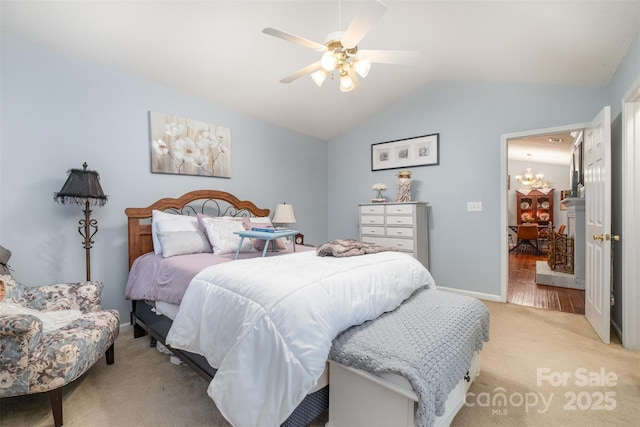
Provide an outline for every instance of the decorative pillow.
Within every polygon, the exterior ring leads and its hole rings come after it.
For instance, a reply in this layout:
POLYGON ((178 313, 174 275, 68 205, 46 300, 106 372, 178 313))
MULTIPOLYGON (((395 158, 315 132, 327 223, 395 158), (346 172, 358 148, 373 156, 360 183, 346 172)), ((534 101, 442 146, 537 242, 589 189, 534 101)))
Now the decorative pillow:
POLYGON ((3 301, 8 302, 18 303, 22 299, 23 291, 23 287, 15 282, 14 278, 9 274, 0 274, 0 281, 3 285, 5 296, 3 301))
POLYGON ((182 255, 198 253, 212 252, 209 242, 203 232, 197 231, 169 231, 157 233, 162 247, 162 254, 165 258, 178 255, 182 255))
MULTIPOLYGON (((245 231, 242 222, 235 219, 214 218, 208 217, 200 217, 201 222, 204 226, 207 236, 215 254, 235 253, 238 247, 241 237, 233 233, 235 231, 245 231)), ((245 237, 240 252, 255 252, 256 250, 251 239, 245 237)))
POLYGON ((153 245, 155 254, 163 254, 162 247, 158 234, 161 232, 182 231, 201 231, 198 223, 198 219, 194 216, 183 215, 166 213, 158 210, 152 210, 152 231, 153 245))
POLYGON ((205 225, 203 221, 207 218, 213 219, 213 218, 217 219, 221 219, 233 221, 237 222, 242 225, 244 230, 250 230, 251 227, 248 221, 250 219, 247 217, 234 217, 230 216, 216 217, 210 217, 199 213, 197 215, 198 221, 200 228, 208 239, 208 237, 205 225))
MULTIPOLYGON (((273 226, 269 217, 249 217, 249 225, 248 229, 251 229, 253 227, 273 227, 273 226)), ((275 249, 287 249, 287 238, 279 238, 275 240, 275 249)), ((259 239, 254 239, 254 243, 255 247, 258 251, 264 250, 265 240, 259 239)))

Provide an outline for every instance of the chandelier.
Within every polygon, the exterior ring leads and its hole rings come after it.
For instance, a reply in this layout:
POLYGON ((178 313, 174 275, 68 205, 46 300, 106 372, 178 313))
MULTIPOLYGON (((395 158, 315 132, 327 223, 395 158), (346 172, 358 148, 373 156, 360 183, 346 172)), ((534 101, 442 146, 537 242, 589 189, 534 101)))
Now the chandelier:
POLYGON ((524 175, 516 175, 515 179, 522 184, 533 189, 540 188, 544 186, 543 179, 544 175, 539 173, 534 175, 530 166, 530 158, 533 154, 527 154, 528 158, 526 171, 524 175))
POLYGON ((321 59, 321 68, 311 74, 312 79, 320 88, 326 79, 330 74, 332 79, 335 78, 333 72, 336 71, 340 80, 340 90, 343 92, 348 92, 354 89, 356 85, 356 80, 354 77, 354 72, 364 79, 367 75, 371 67, 371 61, 366 59, 356 59, 357 46, 348 49, 344 47, 340 41, 344 32, 334 32, 327 37, 331 40, 325 43, 328 51, 324 53, 321 59))

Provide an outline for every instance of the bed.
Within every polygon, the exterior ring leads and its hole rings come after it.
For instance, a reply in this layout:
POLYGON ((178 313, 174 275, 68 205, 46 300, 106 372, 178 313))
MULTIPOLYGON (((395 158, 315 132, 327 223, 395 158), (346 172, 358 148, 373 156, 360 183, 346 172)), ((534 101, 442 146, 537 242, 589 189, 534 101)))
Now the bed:
MULTIPOLYGON (((127 297, 132 300, 133 309, 131 317, 135 338, 148 334, 155 340, 170 345, 171 350, 187 364, 210 382, 209 395, 232 400, 234 396, 258 395, 262 406, 270 408, 270 396, 292 388, 294 397, 285 396, 273 405, 280 418, 245 415, 236 412, 252 413, 249 402, 244 412, 238 396, 232 406, 236 413, 230 413, 226 402, 213 398, 224 416, 236 425, 274 424, 273 419, 285 420, 282 425, 307 425, 330 406, 326 357, 334 337, 351 326, 365 323, 385 313, 392 315, 395 309, 419 289, 435 286, 430 275, 416 260, 405 254, 386 252, 352 258, 347 269, 341 263, 348 261, 320 261, 313 250, 268 252, 269 258, 260 258, 257 252, 240 254, 244 260, 231 262, 236 251, 219 256, 203 253, 165 257, 155 253, 153 237, 161 236, 163 247, 173 247, 168 237, 182 233, 152 230, 151 218, 160 212, 209 218, 220 217, 230 220, 252 221, 267 218, 269 211, 222 191, 201 190, 188 193, 177 199, 165 198, 145 208, 128 208, 130 282, 127 286, 127 297), (131 282, 148 282, 152 276, 164 280, 162 265, 187 257, 197 260, 187 275, 193 277, 179 292, 179 300, 167 294, 161 284, 143 292, 132 289, 131 282), (237 353, 248 342, 254 353, 280 354, 283 347, 288 353, 281 358, 272 357, 262 368, 239 364, 245 359, 261 359, 251 353, 237 353), (306 323, 288 320, 288 313, 311 313, 313 328, 300 333, 281 329, 288 323, 306 323), (263 327, 275 331, 276 345, 253 336, 253 331, 263 327), (270 377, 262 395, 258 385, 254 393, 247 393, 251 378, 270 377), (246 288, 254 276, 260 276, 261 287, 267 276, 273 276, 273 282, 267 288, 246 288), (347 294, 350 300, 322 303, 325 294, 347 294), (345 312, 354 312, 338 322, 325 328, 329 337, 314 334, 345 312), (296 301, 299 296, 320 302, 307 307, 296 301), (226 346, 234 357, 218 358, 216 354, 226 346), (232 372, 250 374, 249 379, 233 380, 232 372), (300 336, 314 336, 312 345, 301 340, 300 336), (276 303, 263 299, 267 293, 275 295, 276 303), (211 257, 216 258, 216 267, 206 268, 211 257), (362 286, 365 297, 355 294, 362 286), (309 280, 299 289, 297 281, 309 280), (296 276, 296 283, 287 282, 288 278, 296 276), (354 294, 357 301, 364 300, 360 305, 353 303, 354 294), (308 366, 305 358, 310 358, 314 364, 308 366), (225 323, 236 317, 237 324, 225 323), (231 294, 230 302, 220 303, 231 294), (145 261, 147 270, 138 267, 145 261), (278 374, 262 374, 271 370, 278 374), (317 364, 322 357, 322 368, 317 364)), ((337 358, 332 363, 333 397, 369 391, 388 381, 399 383, 391 374, 386 377, 364 372, 337 358), (366 381, 356 386, 357 381, 343 381, 353 373, 366 381)), ((340 403, 333 403, 337 410, 330 414, 329 425, 349 425, 354 419, 343 418, 344 412, 365 420, 367 407, 340 409, 340 403)), ((464 394, 479 362, 477 351, 467 363, 466 380, 460 379, 464 394)), ((395 392, 404 387, 403 394, 409 398, 405 412, 415 411, 418 398, 406 385, 395 386, 395 392)), ((459 409, 461 398, 454 405, 447 404, 448 412, 459 409)), ((453 415, 439 418, 441 423, 449 423, 453 415)), ((209 235, 218 232, 207 228, 209 235)))
MULTIPOLYGON (((163 198, 143 208, 134 207, 125 209, 128 220, 128 257, 130 270, 136 260, 144 256, 152 257, 154 253, 151 218, 154 210, 192 216, 200 214, 222 217, 268 217, 271 210, 259 208, 252 202, 241 200, 228 192, 213 190, 196 190, 185 194, 178 198, 163 198)), ((132 298, 131 324, 133 325, 134 337, 138 338, 149 335, 152 347, 158 342, 165 344, 165 340, 172 323, 172 318, 175 314, 175 306, 144 298, 138 299, 132 298), (162 309, 156 309, 156 305, 160 305, 162 309), (164 310, 165 314, 159 315, 164 310)), ((319 383, 317 389, 310 393, 282 425, 287 426, 303 426, 310 423, 329 407, 328 372, 319 383)), ((192 369, 208 381, 212 380, 216 371, 202 355, 172 348, 171 351, 192 369)), ((300 247, 296 249, 301 252, 305 247, 300 247)), ((249 257, 246 253, 240 257, 249 257)), ((233 256, 227 255, 230 261, 233 256)), ((256 252, 253 256, 261 255, 256 252)), ((266 254, 273 255, 273 251, 266 254)), ((204 260, 203 265, 208 261, 204 260)))

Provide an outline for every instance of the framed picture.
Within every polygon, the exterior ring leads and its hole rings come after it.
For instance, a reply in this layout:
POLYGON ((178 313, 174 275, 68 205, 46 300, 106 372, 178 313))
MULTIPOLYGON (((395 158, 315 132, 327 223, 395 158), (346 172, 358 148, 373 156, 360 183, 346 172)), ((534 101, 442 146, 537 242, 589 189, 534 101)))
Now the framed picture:
POLYGON ((439 134, 437 134, 426 135, 404 139, 372 144, 371 147, 371 170, 374 171, 422 166, 439 165, 439 134))
MULTIPOLYGON (((583 161, 583 148, 582 139, 575 144, 575 147, 573 153, 573 168, 572 173, 573 171, 572 177, 577 175, 577 187, 582 187, 584 184, 584 176, 582 163, 583 161)), ((577 197, 577 195, 573 195, 573 197, 577 197)))
POLYGON ((230 129, 222 126, 177 116, 154 112, 150 112, 151 170, 155 173, 163 173, 227 178, 231 178, 231 138, 230 129))

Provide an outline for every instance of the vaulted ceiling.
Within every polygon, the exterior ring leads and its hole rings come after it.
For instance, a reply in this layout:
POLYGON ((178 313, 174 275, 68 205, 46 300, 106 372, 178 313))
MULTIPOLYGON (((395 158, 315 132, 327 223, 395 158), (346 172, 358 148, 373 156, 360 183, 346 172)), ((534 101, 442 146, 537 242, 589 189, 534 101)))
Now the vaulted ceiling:
POLYGON ((388 9, 359 45, 360 49, 384 49, 413 50, 420 52, 420 60, 412 66, 375 64, 357 92, 340 93, 337 81, 327 81, 320 89, 306 76, 288 84, 279 83, 280 79, 319 59, 317 51, 262 34, 263 27, 274 27, 323 44, 327 33, 345 29, 363 5, 363 1, 76 1, 3 1, 1 5, 1 26, 3 31, 55 50, 190 93, 229 108, 323 140, 330 140, 405 94, 423 85, 440 80, 519 82, 565 85, 607 85, 640 27, 640 1, 385 1, 388 9))

